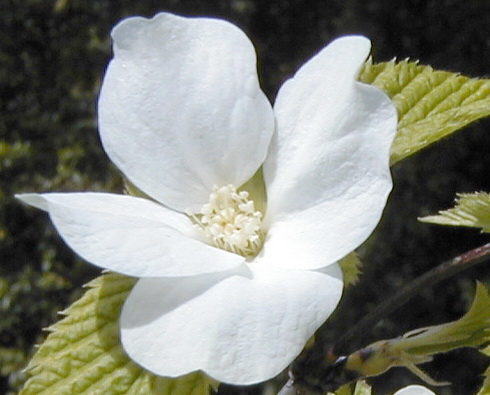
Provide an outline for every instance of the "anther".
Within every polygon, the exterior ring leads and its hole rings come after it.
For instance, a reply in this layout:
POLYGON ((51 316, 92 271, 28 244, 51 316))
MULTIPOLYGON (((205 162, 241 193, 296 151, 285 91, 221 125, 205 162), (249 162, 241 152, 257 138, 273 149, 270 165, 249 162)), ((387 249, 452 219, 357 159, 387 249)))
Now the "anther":
POLYGON ((255 210, 254 201, 248 199, 249 195, 246 191, 237 192, 233 184, 221 187, 215 186, 210 196, 209 203, 204 204, 199 213, 187 213, 198 227, 203 231, 206 236, 216 247, 245 256, 245 257, 254 256, 259 252, 263 242, 264 236, 262 228, 262 213, 255 210))

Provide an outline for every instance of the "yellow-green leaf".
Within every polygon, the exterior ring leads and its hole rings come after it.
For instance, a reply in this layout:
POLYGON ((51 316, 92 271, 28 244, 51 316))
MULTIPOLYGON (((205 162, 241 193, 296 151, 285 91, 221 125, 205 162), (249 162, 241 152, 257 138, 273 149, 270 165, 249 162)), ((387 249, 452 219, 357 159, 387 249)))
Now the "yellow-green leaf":
POLYGON ((477 286, 473 302, 469 310, 464 316, 457 320, 452 322, 433 326, 410 332, 397 342, 398 347, 408 353, 414 355, 430 355, 449 351, 457 348, 466 347, 478 347, 486 343, 490 340, 490 297, 486 288, 483 284, 477 282, 477 286))
MULTIPOLYGON (((371 386, 363 380, 361 380, 356 383, 354 387, 350 384, 345 384, 336 391, 335 390, 335 395, 371 395, 371 386)), ((328 393, 330 395, 334 395, 333 391, 328 393)))
POLYGON ((486 395, 490 394, 490 366, 485 372, 484 374, 485 378, 482 387, 477 394, 478 395, 486 395))
MULTIPOLYGON (((488 367, 485 372, 484 375, 484 379, 481 390, 476 394, 478 395, 486 395, 490 394, 490 367, 488 367)), ((490 357, 490 346, 487 346, 481 350, 482 353, 489 357, 490 357)), ((487 341, 490 342, 490 330, 487 337, 487 341)))
POLYGON ((217 390, 218 386, 218 383, 199 372, 195 372, 179 378, 177 379, 171 379, 159 377, 155 378, 154 391, 154 395, 201 395, 210 393, 210 389, 217 390))
MULTIPOLYGON (((336 389, 335 395, 371 395, 371 387, 363 380, 356 382, 355 387, 351 384, 346 384, 342 386, 337 390, 336 389)), ((328 393, 330 394, 328 395, 332 394, 334 393, 328 393)))
POLYGON ((330 395, 334 394, 335 395, 353 395, 353 390, 351 385, 349 384, 347 384, 340 387, 340 388, 335 391, 335 393, 329 392, 326 394, 330 395))
POLYGON ((362 263, 358 256, 356 252, 352 252, 346 256, 339 261, 340 266, 343 274, 344 285, 347 286, 356 284, 358 280, 361 273, 361 269, 362 263))
POLYGON ((444 211, 439 211, 438 215, 427 216, 418 219, 422 222, 444 225, 459 226, 474 227, 481 228, 483 232, 490 233, 490 194, 485 192, 477 192, 475 193, 458 194, 455 207, 444 211))
POLYGON ((105 274, 89 283, 87 292, 77 301, 62 313, 65 317, 48 329, 50 333, 33 358, 27 368, 30 377, 19 395, 62 395, 95 394, 114 395, 118 394, 141 395, 154 394, 171 395, 205 395, 216 383, 199 372, 175 379, 159 378, 146 371, 130 360, 120 345, 118 320, 122 304, 136 281, 135 279, 117 274, 105 274))
POLYGON ((376 86, 385 91, 393 101, 399 116, 398 130, 391 152, 391 163, 393 164, 409 156, 471 123, 479 119, 490 115, 490 79, 473 79, 451 72, 434 70, 433 67, 420 65, 416 62, 405 60, 400 62, 393 61, 376 64, 366 63, 360 73, 359 80, 376 86))
POLYGON ((490 368, 485 372, 485 376, 486 376, 482 387, 477 394, 478 395, 486 395, 490 394, 490 368))
POLYGON ((364 381, 358 381, 356 384, 353 395, 371 395, 371 387, 364 381))

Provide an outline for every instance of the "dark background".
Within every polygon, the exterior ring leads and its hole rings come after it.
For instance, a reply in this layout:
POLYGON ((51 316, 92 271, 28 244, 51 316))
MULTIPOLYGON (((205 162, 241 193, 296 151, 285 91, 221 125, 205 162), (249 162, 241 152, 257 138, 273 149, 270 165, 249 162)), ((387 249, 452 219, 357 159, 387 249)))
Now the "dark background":
MULTIPOLYGON (((410 57, 437 68, 460 72, 473 77, 484 77, 490 73, 490 1, 486 0, 322 0, 218 0, 214 1, 192 0, 131 1, 39 0, 10 1, 0 0, 0 347, 0 393, 17 390, 24 377, 19 371, 33 352, 32 345, 43 339, 41 329, 58 320, 56 313, 81 295, 81 285, 97 275, 98 271, 75 257, 56 235, 45 214, 21 205, 13 199, 12 194, 22 192, 103 190, 121 192, 121 180, 100 147, 96 125, 95 103, 103 71, 111 56, 110 29, 121 18, 133 15, 151 16, 160 10, 183 14, 222 17, 240 26, 255 43, 259 58, 259 73, 265 93, 273 100, 280 84, 311 56, 335 36, 359 32, 372 38, 374 59, 378 61, 410 57)), ((379 229, 361 250, 365 266, 360 285, 348 291, 333 325, 327 326, 326 335, 332 341, 381 301, 385 300, 403 284, 444 260, 489 241, 476 230, 447 228, 418 223, 416 218, 451 206, 456 192, 490 191, 489 167, 490 123, 484 120, 393 167, 395 187, 379 229)), ((488 281, 489 273, 484 264, 426 290, 371 329, 364 344, 378 339, 397 336, 411 329, 456 319, 462 315, 472 297, 475 279, 488 281)), ((453 381, 453 386, 436 390, 441 394, 474 394, 487 361, 474 350, 461 350, 439 357, 424 368, 436 379, 453 381)), ((369 381, 380 394, 419 380, 403 368, 369 381)), ((263 386, 241 389, 223 388, 222 393, 261 393, 263 386)))

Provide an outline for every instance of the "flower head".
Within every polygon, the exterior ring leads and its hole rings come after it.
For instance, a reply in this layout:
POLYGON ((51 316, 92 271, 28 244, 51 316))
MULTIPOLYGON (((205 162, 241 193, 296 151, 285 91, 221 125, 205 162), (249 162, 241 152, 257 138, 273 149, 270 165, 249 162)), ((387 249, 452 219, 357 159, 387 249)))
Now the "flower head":
POLYGON ((162 12, 151 19, 136 17, 124 20, 113 29, 114 57, 107 68, 99 100, 99 131, 105 151, 127 178, 150 198, 99 193, 20 194, 19 199, 49 212, 51 219, 64 240, 86 260, 105 269, 140 278, 125 303, 120 320, 122 344, 131 358, 153 373, 173 377, 200 369, 219 381, 247 385, 278 375, 299 353, 307 340, 335 309, 342 292, 342 277, 337 261, 361 244, 377 225, 392 185, 389 170, 389 152, 396 128, 396 112, 390 100, 378 89, 356 82, 356 74, 370 52, 370 43, 366 38, 354 36, 337 39, 306 63, 280 90, 273 109, 258 85, 254 47, 242 31, 226 21, 206 18, 185 18, 162 12))

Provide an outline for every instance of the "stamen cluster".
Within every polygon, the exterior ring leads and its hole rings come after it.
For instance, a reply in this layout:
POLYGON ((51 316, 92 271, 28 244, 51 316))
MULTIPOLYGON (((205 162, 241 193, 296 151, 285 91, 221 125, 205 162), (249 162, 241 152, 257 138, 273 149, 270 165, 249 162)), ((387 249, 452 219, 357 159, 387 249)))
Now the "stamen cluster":
POLYGON ((208 203, 203 206, 198 214, 190 214, 191 217, 210 240, 219 248, 248 257, 249 256, 255 256, 261 248, 263 241, 263 233, 261 225, 263 215, 260 211, 256 211, 253 200, 249 200, 249 194, 246 190, 238 192, 232 184, 220 187, 214 186, 208 203))

